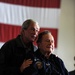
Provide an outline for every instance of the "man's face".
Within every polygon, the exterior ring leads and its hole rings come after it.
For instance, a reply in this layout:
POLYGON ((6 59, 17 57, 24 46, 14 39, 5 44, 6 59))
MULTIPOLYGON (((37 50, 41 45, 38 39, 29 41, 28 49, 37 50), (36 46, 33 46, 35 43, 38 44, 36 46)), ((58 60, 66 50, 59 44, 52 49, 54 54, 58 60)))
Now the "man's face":
POLYGON ((39 28, 38 24, 34 23, 30 23, 32 24, 25 30, 24 29, 23 35, 23 39, 28 42, 32 42, 35 41, 36 37, 38 36, 39 28))
POLYGON ((43 53, 51 54, 54 50, 54 40, 53 36, 49 33, 44 35, 43 34, 42 41, 38 44, 40 49, 42 49, 40 50, 44 52, 43 53))

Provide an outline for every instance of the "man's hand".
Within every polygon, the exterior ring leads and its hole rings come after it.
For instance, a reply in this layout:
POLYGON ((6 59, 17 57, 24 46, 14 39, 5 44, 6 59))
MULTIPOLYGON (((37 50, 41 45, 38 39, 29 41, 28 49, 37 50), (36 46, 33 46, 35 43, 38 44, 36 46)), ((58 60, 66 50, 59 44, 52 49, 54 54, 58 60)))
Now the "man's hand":
POLYGON ((33 61, 31 59, 27 59, 26 61, 25 59, 20 68, 21 73, 22 71, 23 73, 23 70, 31 65, 33 61))

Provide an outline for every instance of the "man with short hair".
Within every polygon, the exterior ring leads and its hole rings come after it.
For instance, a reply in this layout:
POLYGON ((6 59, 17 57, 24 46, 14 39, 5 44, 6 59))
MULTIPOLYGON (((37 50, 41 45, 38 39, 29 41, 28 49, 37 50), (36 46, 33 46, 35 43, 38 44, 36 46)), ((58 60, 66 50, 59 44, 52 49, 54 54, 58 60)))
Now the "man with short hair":
POLYGON ((64 62, 61 60, 63 59, 61 59, 57 56, 54 54, 53 55, 54 47, 54 38, 50 31, 44 30, 46 31, 41 32, 38 36, 37 42, 38 48, 39 49, 35 52, 36 62, 35 60, 35 65, 36 69, 35 67, 37 74, 35 75, 69 75, 67 70, 64 65, 64 62))
POLYGON ((38 48, 35 52, 34 55, 28 54, 30 55, 29 59, 30 57, 33 62, 27 69, 25 69, 23 73, 25 74, 23 75, 27 74, 28 75, 69 75, 67 70, 64 65, 64 63, 59 57, 54 54, 53 55, 54 47, 54 38, 50 31, 44 30, 46 31, 41 32, 38 36, 37 42, 38 48))
POLYGON ((1 57, 0 64, 0 70, 1 68, 0 73, 1 71, 0 75, 22 75, 22 72, 28 67, 32 64, 32 60, 31 59, 27 59, 27 54, 29 53, 33 54, 36 49, 37 49, 36 46, 34 46, 33 42, 35 41, 38 35, 39 30, 40 28, 37 22, 31 19, 27 19, 22 25, 21 31, 20 35, 19 35, 15 38, 6 42, 1 48, 1 52, 0 55, 1 53, 0 57, 1 55, 0 59, 1 57))

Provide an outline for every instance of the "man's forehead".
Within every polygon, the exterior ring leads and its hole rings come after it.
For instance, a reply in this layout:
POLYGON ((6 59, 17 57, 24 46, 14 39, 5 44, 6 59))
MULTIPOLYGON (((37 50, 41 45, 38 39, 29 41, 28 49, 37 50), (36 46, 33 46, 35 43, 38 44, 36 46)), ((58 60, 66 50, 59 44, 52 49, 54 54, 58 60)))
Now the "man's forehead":
POLYGON ((44 37, 49 38, 53 38, 52 34, 50 33, 46 34, 45 34, 41 37, 46 38, 44 37))
POLYGON ((31 24, 29 27, 29 28, 40 29, 39 25, 35 24, 31 24))

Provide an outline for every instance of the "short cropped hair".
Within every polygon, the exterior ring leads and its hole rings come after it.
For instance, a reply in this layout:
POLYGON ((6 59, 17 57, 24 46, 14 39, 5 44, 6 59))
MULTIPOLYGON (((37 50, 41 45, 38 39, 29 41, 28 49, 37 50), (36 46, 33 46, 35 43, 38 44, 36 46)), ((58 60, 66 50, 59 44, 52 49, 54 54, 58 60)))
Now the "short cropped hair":
POLYGON ((40 33, 39 34, 37 39, 37 43, 41 42, 42 40, 43 35, 50 33, 50 34, 52 33, 48 30, 46 30, 40 33))
POLYGON ((23 22, 22 27, 22 29, 27 29, 30 25, 32 23, 37 23, 37 24, 39 23, 31 19, 27 19, 27 20, 23 22))

